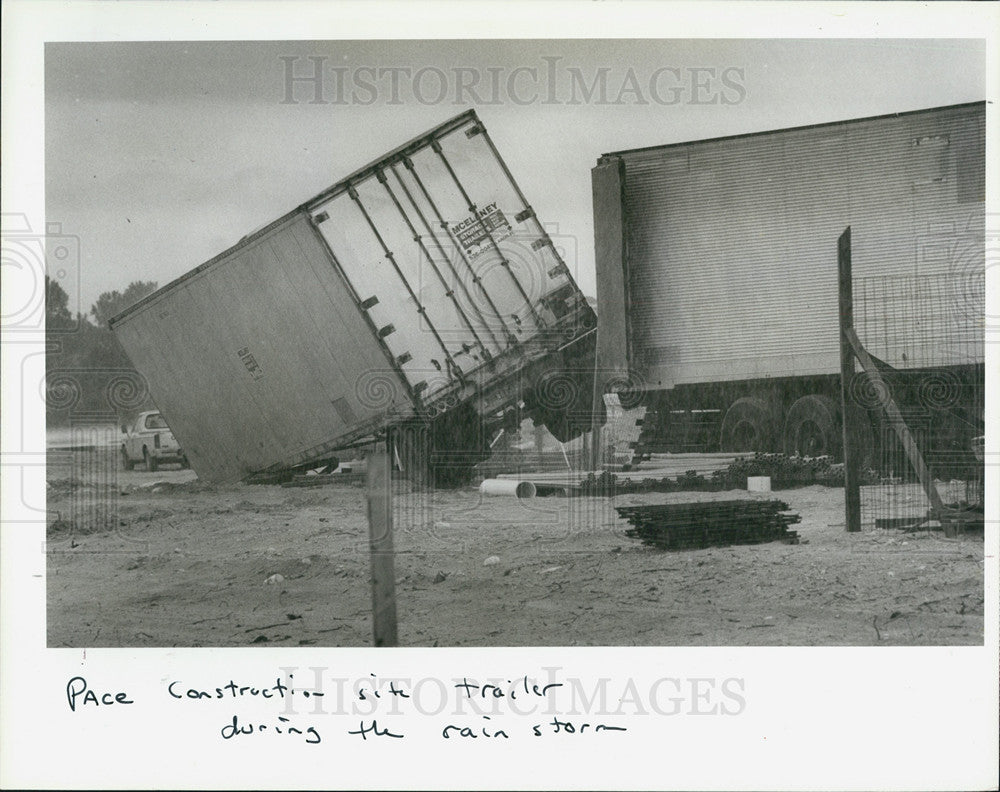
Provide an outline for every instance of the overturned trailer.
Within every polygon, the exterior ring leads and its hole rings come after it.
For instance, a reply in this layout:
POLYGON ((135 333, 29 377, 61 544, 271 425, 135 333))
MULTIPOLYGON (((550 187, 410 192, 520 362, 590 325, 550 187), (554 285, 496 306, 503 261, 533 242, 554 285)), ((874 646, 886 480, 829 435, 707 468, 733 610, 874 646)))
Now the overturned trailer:
POLYGON ((520 190, 475 111, 467 111, 391 152, 114 317, 109 324, 141 375, 199 477, 213 481, 238 481, 248 476, 330 461, 340 450, 386 433, 406 474, 423 482, 460 481, 486 454, 496 432, 528 415, 565 441, 588 427, 596 318, 548 233, 520 190))

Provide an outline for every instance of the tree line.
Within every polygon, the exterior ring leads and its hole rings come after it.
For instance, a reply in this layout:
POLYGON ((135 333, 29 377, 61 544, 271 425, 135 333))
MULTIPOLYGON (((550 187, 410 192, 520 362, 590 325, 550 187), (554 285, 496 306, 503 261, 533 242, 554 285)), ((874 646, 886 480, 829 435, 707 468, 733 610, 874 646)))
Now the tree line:
POLYGON ((59 283, 45 276, 46 310, 46 376, 44 392, 48 424, 53 425, 90 422, 115 422, 120 418, 127 418, 142 410, 155 408, 143 378, 136 370, 108 326, 108 319, 157 289, 157 282, 133 281, 122 293, 117 290, 102 293, 87 313, 77 312, 75 317, 69 306, 69 296, 59 283))

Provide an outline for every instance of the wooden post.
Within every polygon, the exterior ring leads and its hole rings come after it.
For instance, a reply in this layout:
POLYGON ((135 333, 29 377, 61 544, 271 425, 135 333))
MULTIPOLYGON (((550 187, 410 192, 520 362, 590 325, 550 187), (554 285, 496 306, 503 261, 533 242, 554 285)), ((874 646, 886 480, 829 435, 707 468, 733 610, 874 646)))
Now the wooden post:
POLYGON ((368 458, 367 477, 367 505, 369 529, 372 587, 373 633, 375 646, 398 646, 395 586, 392 512, 392 482, 390 456, 382 446, 368 458))
POLYGON ((850 385, 855 372, 854 354, 847 332, 853 330, 853 302, 851 244, 851 229, 849 225, 838 239, 838 265, 841 379, 841 407, 844 459, 845 487, 845 527, 848 532, 859 532, 861 528, 860 497, 860 451, 855 440, 860 436, 859 431, 852 431, 851 421, 856 412, 850 409, 850 385))

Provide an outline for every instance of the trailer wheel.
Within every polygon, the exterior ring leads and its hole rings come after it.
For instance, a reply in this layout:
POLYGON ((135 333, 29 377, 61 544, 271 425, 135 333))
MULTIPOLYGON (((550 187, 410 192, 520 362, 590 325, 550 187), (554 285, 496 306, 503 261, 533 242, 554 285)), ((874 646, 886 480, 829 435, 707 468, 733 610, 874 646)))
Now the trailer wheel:
POLYGON ((764 399, 754 397, 743 397, 734 402, 727 411, 720 432, 720 449, 724 452, 768 451, 773 447, 777 433, 777 423, 772 410, 764 399))
POLYGON ((800 398, 793 403, 786 416, 783 434, 783 452, 790 456, 808 457, 829 456, 838 459, 842 456, 842 431, 835 403, 829 396, 811 394, 800 398))

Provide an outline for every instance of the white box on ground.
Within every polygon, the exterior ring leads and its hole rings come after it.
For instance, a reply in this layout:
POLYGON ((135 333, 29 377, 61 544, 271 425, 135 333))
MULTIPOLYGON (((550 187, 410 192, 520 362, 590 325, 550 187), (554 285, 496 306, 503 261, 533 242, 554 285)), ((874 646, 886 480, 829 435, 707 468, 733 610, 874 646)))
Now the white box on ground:
POLYGON ((771 492, 771 480, 769 476, 756 476, 747 478, 747 491, 754 492, 771 492))

